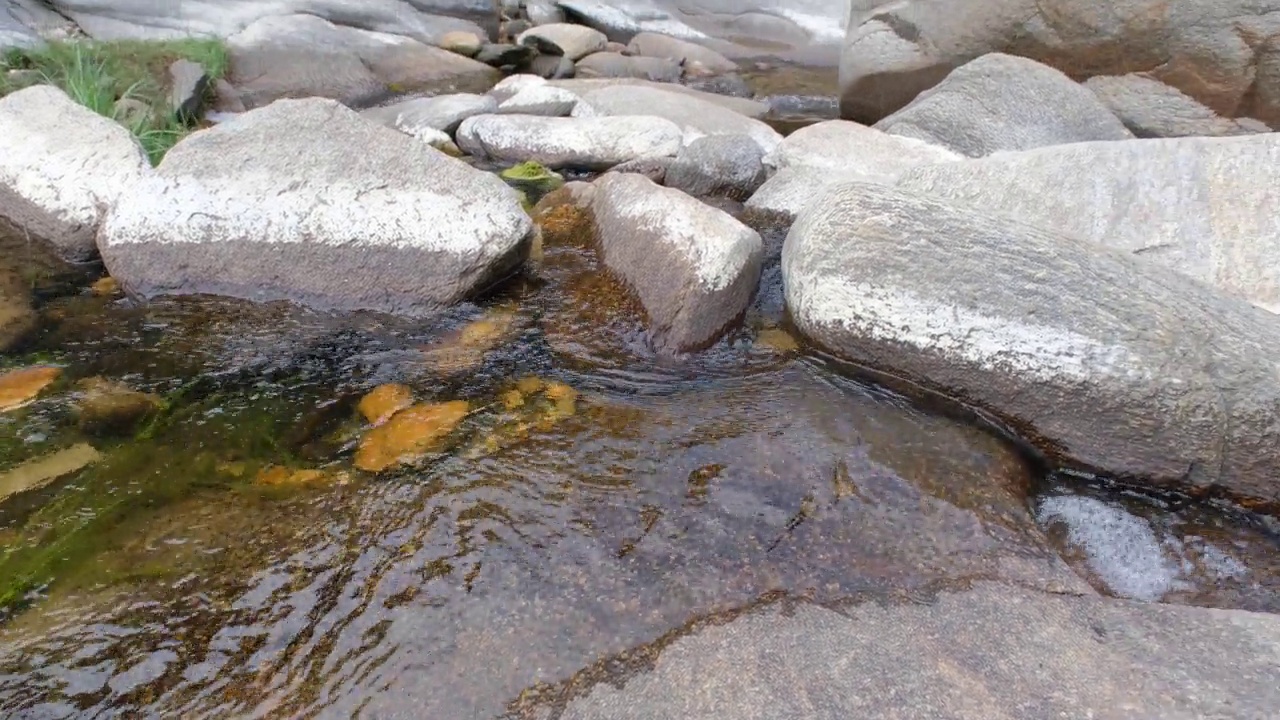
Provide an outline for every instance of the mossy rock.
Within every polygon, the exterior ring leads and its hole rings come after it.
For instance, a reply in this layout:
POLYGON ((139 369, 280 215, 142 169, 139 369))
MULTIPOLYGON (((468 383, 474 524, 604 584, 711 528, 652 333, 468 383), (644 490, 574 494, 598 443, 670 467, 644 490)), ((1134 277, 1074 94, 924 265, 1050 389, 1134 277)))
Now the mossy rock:
POLYGON ((564 178, 560 175, 533 161, 527 161, 505 169, 500 173, 500 177, 509 184, 531 196, 540 197, 564 185, 564 178))

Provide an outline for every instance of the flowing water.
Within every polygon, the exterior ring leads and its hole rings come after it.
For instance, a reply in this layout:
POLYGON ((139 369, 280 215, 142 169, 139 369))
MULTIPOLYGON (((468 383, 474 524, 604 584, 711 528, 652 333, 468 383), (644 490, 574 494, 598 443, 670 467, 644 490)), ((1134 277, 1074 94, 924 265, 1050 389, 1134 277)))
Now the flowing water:
POLYGON ((918 410, 909 401, 857 380, 807 349, 786 328, 776 256, 781 232, 767 230, 775 258, 740 329, 705 354, 666 361, 649 352, 641 316, 574 233, 548 233, 537 266, 497 295, 423 323, 370 315, 328 316, 292 307, 203 298, 165 299, 142 304, 79 287, 42 298, 40 332, 0 366, 58 365, 64 375, 33 404, 0 415, 0 472, 74 444, 90 442, 103 456, 79 472, 0 504, 0 598, 0 715, 9 718, 121 717, 550 717, 573 694, 642 666, 682 631, 782 597, 805 597, 834 608, 872 598, 911 599, 985 578, 1041 589, 1278 611, 1275 529, 1225 510, 1047 481, 1009 444, 985 430, 918 410), (472 410, 443 446, 417 463, 377 475, 355 468, 352 454, 368 428, 355 409, 362 395, 386 382, 407 384, 418 401, 467 400, 472 410), (123 435, 86 434, 74 422, 75 380, 101 376, 162 397, 164 409, 123 435))

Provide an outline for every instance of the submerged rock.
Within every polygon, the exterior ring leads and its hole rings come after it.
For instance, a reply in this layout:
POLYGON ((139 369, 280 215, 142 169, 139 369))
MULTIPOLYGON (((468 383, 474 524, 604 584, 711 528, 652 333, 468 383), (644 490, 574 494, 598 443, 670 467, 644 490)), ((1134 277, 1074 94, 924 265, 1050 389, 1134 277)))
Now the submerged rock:
POLYGON ((410 406, 413 402, 413 392, 408 386, 401 384, 385 384, 377 387, 362 397, 357 406, 357 410, 371 424, 375 426, 383 424, 396 413, 410 406))
POLYGON ((1270 314, 1160 266, 1087 241, 939 199, 866 183, 843 183, 828 189, 798 218, 784 244, 782 266, 787 306, 797 327, 810 339, 841 358, 925 385, 993 413, 1032 440, 1054 460, 1070 468, 1202 491, 1223 490, 1244 497, 1280 502, 1280 382, 1274 359, 1280 356, 1280 326, 1270 314))
POLYGON ((425 454, 440 448, 443 441, 468 414, 470 407, 466 401, 460 400, 442 403, 414 405, 397 413, 385 423, 369 431, 361 440, 354 459, 355 466, 361 470, 373 473, 382 472, 395 466, 414 462, 425 454))
POLYGON ((1026 58, 992 52, 955 69, 935 87, 921 94, 905 107, 875 124, 876 128, 892 134, 917 138, 971 157, 983 157, 998 151, 1016 150, 1086 141, 1131 139, 1133 135, 1095 95, 1059 71, 1026 58))
POLYGON ((369 123, 332 100, 284 100, 191 136, 170 151, 155 174, 120 198, 98 237, 109 272, 129 291, 146 297, 163 294, 216 293, 262 301, 286 299, 338 310, 368 309, 416 316, 455 303, 513 273, 525 259, 533 228, 513 190, 500 180, 423 145, 406 135, 369 123))
POLYGON ((140 422, 163 407, 163 400, 157 395, 138 391, 118 382, 99 377, 83 379, 77 385, 80 395, 76 403, 76 413, 78 425, 83 432, 95 435, 120 435, 132 432, 140 422))
POLYGON ((609 173, 596 180, 592 206, 603 263, 626 282, 643 305, 648 318, 651 341, 661 353, 679 353, 701 349, 715 342, 726 328, 741 315, 753 297, 759 281, 764 247, 758 234, 729 215, 696 200, 677 190, 662 187, 637 174, 609 173))
POLYGON ((94 238, 106 211, 119 196, 150 171, 150 164, 138 143, 126 128, 73 101, 64 91, 49 85, 37 85, 0 98, 0 252, 9 257, 19 252, 5 243, 34 241, 68 262, 84 262, 96 258, 94 238), (13 233, 4 232, 6 223, 14 229, 13 233))
POLYGON ((22 464, 0 474, 0 502, 21 493, 40 489, 59 479, 77 472, 101 459, 103 455, 89 444, 81 443, 22 464))
POLYGON ((56 367, 31 367, 0 373, 0 412, 5 412, 20 408, 34 401, 44 390, 61 376, 62 370, 56 367))
POLYGON ((474 371, 482 365, 487 354, 512 338, 518 330, 519 314, 511 307, 499 306, 488 310, 483 316, 442 337, 423 349, 422 361, 427 368, 441 376, 474 371))

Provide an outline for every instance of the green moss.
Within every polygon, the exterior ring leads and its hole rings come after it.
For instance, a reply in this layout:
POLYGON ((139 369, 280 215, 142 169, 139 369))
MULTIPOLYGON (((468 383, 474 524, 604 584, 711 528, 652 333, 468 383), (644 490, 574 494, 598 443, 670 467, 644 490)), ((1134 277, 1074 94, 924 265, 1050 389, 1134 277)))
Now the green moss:
POLYGON ((564 177, 533 161, 526 161, 501 171, 499 175, 506 182, 522 192, 525 200, 530 206, 544 195, 564 185, 564 177))
POLYGON ((192 130, 178 121, 168 103, 168 67, 172 62, 184 58, 201 64, 212 79, 224 77, 230 64, 227 49, 220 40, 200 38, 158 42, 128 41, 96 42, 54 42, 33 50, 10 50, 0 56, 0 97, 26 86, 9 78, 8 70, 31 70, 40 74, 44 81, 62 88, 77 102, 102 115, 120 122, 133 132, 153 163, 158 163, 167 150, 192 130), (139 103, 153 110, 148 113, 137 113, 129 107, 139 103))

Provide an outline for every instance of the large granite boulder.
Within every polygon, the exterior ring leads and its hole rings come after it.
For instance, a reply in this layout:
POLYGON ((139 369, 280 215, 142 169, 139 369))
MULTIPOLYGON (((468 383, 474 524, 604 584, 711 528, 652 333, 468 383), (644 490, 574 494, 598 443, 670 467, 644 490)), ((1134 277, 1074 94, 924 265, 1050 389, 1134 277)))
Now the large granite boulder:
POLYGON ((552 169, 571 168, 590 170, 605 170, 626 161, 649 157, 672 157, 679 151, 683 135, 678 125, 658 117, 643 116, 581 118, 498 114, 474 116, 463 121, 457 132, 457 141, 461 149, 475 156, 505 162, 521 162, 532 160, 552 169))
POLYGON ((215 293, 263 301, 286 299, 338 310, 367 309, 418 316, 463 299, 512 273, 526 257, 533 229, 514 192, 495 176, 475 170, 403 134, 363 120, 356 113, 328 99, 283 100, 186 138, 170 151, 155 173, 123 194, 103 224, 98 241, 107 268, 128 292, 143 296, 186 293, 215 293))
POLYGON ((980 160, 914 168, 899 179, 899 187, 909 192, 923 192, 988 212, 999 212, 1029 223, 1129 252, 1148 262, 1162 264, 1274 312, 1280 312, 1280 216, 1273 210, 1280 206, 1280 134, 1270 133, 1234 138, 1190 138, 1073 144, 1015 153, 1002 153, 980 160))
POLYGON ((247 108, 262 107, 279 98, 326 97, 351 105, 370 104, 393 92, 447 93, 452 92, 485 92, 498 80, 500 71, 482 63, 405 36, 345 27, 311 15, 266 16, 228 39, 230 58, 230 78, 247 108))
POLYGON ((972 588, 885 602, 868 601, 832 609, 808 603, 760 608, 723 622, 706 623, 663 646, 652 662, 628 675, 626 684, 602 682, 576 693, 557 716, 563 720, 642 720, 648 718, 895 718, 903 720, 965 720, 1077 718, 1265 718, 1280 701, 1275 669, 1280 662, 1280 619, 1276 615, 1044 593, 1008 585, 983 582, 972 588))
POLYGON ((782 135, 765 123, 738 113, 725 107, 690 94, 674 92, 656 87, 617 85, 595 90, 584 95, 573 111, 575 116, 654 116, 666 118, 682 128, 686 144, 707 135, 745 135, 755 140, 765 154, 774 149, 782 140, 782 135))
POLYGON ((696 350, 714 343, 722 332, 745 311, 759 282, 763 257, 761 236, 726 213, 694 199, 678 190, 663 187, 638 174, 609 173, 597 180, 591 202, 602 261, 634 291, 648 316, 650 338, 657 351, 670 354, 696 350))
POLYGON ((747 207, 791 217, 795 216, 827 186, 841 181, 854 180, 891 184, 903 173, 915 166, 960 161, 961 156, 944 148, 913 138, 893 135, 849 121, 831 120, 810 125, 787 136, 764 160, 764 164, 773 174, 748 200, 747 207))
MULTIPOLYGON (((347 27, 404 36, 434 45, 450 31, 470 31, 484 37, 484 31, 477 23, 493 24, 496 20, 491 0, 181 0, 177 2, 150 0, 48 0, 48 5, 60 16, 72 20, 88 36, 101 40, 132 39, 153 40, 200 36, 230 37, 265 17, 304 14, 347 27)), ((19 4, 29 4, 31 0, 18 0, 19 4)))
POLYGON ((1218 0, 1185 0, 1169 5, 1133 0, 1103 5, 1085 0, 911 0, 882 4, 873 0, 849 0, 849 27, 840 62, 841 116, 871 124, 901 108, 956 67, 993 51, 1023 56, 1051 65, 1079 81, 1094 76, 1143 72, 1178 89, 1225 117, 1251 116, 1275 125, 1280 118, 1280 46, 1275 39, 1280 30, 1280 16, 1274 1, 1218 0))
POLYGON ((1230 136, 1270 132, 1270 128, 1260 121, 1248 118, 1223 118, 1211 109, 1169 85, 1139 74, 1117 76, 1095 76, 1082 84, 1095 94, 1124 124, 1137 137, 1230 136))
POLYGON ((68 262, 84 262, 96 258, 95 235, 106 210, 120 194, 152 170, 146 156, 130 132, 121 125, 78 104, 59 88, 47 85, 36 85, 0 98, 0 252, 10 259, 19 251, 8 243, 37 243, 57 257, 68 262))
POLYGON ((1002 150, 1014 150, 1092 140, 1121 140, 1134 137, 1127 128, 1094 94, 1055 69, 1025 58, 989 53, 954 70, 936 86, 919 95, 909 105, 876 123, 875 128, 894 134, 917 138, 971 157, 980 157, 1002 150))
POLYGON ((1076 471, 1100 473, 1158 485, 1280 502, 1280 378, 1274 358, 1280 357, 1280 325, 1272 315, 1157 264, 1073 236, 1040 229, 991 212, 894 188, 855 182, 831 186, 798 217, 784 244, 782 263, 787 306, 796 325, 808 338, 840 357, 942 393, 987 412, 1039 446, 1052 462, 1076 471))

